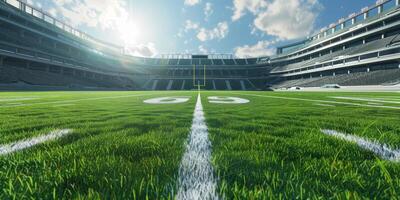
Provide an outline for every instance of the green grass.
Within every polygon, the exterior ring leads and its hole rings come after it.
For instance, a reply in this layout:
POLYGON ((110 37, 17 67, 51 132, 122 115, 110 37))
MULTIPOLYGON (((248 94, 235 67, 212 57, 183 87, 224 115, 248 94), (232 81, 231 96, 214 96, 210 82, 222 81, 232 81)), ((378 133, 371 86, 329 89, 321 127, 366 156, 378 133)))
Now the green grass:
MULTIPOLYGON (((0 157, 0 199, 42 198, 46 199, 61 198, 69 199, 74 198, 101 198, 142 199, 147 197, 172 198, 179 163, 184 151, 183 143, 188 135, 194 103, 194 99, 188 103, 174 106, 162 106, 146 105, 141 102, 147 98, 157 97, 161 93, 97 93, 25 93, 26 97, 32 95, 43 97, 43 99, 23 103, 45 102, 133 95, 147 95, 143 96, 87 101, 77 101, 74 106, 60 107, 53 107, 48 104, 6 108, 0 108, 1 128, 0 143, 6 143, 48 132, 53 129, 60 128, 70 128, 74 130, 73 134, 55 142, 51 142, 7 156, 0 157)), ((2 97, 9 95, 21 95, 12 93, 2 93, 2 97)))
MULTIPOLYGON (((56 129, 70 128, 74 130, 72 135, 6 156, 0 156, 0 199, 173 199, 176 194, 179 164, 184 151, 186 139, 189 133, 197 92, 18 92, 14 93, 0 93, 0 145, 44 134, 56 129), (182 104, 162 105, 151 105, 142 103, 146 99, 166 96, 191 96, 190 101, 182 104), (32 99, 14 100, 28 96, 32 99)), ((396 109, 337 104, 333 107, 323 107, 310 100, 336 101, 368 105, 365 101, 333 99, 334 96, 392 99, 396 97, 400 98, 400 93, 318 93, 226 92, 202 92, 202 99, 213 148, 213 162, 215 171, 218 176, 219 194, 227 199, 397 199, 400 195, 400 164, 382 160, 371 152, 361 149, 356 145, 321 134, 320 129, 331 129, 356 135, 388 144, 394 148, 400 148, 400 110, 396 109), (249 99, 251 103, 238 105, 209 104, 207 96, 231 96, 249 99)), ((400 106, 395 103, 380 103, 385 106, 400 106)))

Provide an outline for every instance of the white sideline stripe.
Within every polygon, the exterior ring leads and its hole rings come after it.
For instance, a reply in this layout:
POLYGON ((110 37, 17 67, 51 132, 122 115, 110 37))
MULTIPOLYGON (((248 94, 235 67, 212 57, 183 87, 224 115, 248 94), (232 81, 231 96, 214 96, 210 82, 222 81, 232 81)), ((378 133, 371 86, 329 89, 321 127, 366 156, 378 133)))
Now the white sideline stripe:
POLYGON ((68 129, 61 129, 63 130, 58 130, 51 132, 47 135, 44 135, 36 137, 29 139, 23 140, 9 144, 4 145, 0 145, 0 156, 8 154, 25 149, 45 142, 50 140, 54 140, 62 137, 71 133, 72 133, 72 130, 68 129))
POLYGON ((384 144, 381 144, 375 141, 373 141, 366 139, 353 135, 338 132, 334 130, 321 130, 324 134, 338 138, 346 141, 355 143, 360 147, 366 150, 367 150, 371 151, 379 156, 384 159, 395 162, 400 162, 400 150, 395 150, 391 149, 388 145, 384 144))
POLYGON ((123 98, 134 97, 145 96, 154 95, 158 95, 153 93, 151 94, 139 94, 135 95, 117 96, 110 96, 104 97, 88 98, 84 99, 66 100, 49 102, 42 102, 27 104, 19 105, 1 106, 0 107, 1 108, 19 107, 24 106, 40 105, 53 104, 57 104, 62 103, 60 104, 67 103, 73 103, 83 101, 101 100, 108 99, 114 99, 123 98))
POLYGON ((386 108, 400 110, 400 107, 393 106, 389 106, 371 105, 357 103, 343 102, 342 102, 326 100, 322 100, 306 99, 299 98, 293 97, 284 97, 278 96, 260 95, 251 94, 235 93, 231 93, 234 94, 249 96, 252 96, 269 98, 280 99, 292 100, 299 101, 303 101, 312 102, 337 104, 348 105, 364 107, 382 108, 386 108))
POLYGON ((371 98, 365 98, 349 97, 332 97, 330 98, 340 99, 349 100, 366 101, 370 102, 387 103, 400 104, 400 101, 392 101, 382 100, 371 98))
POLYGON ((211 162, 211 143, 208 137, 208 130, 205 120, 200 94, 199 94, 194 112, 192 125, 185 153, 182 159, 179 170, 178 191, 176 198, 178 200, 192 200, 219 199, 217 192, 217 182, 214 176, 213 168, 211 162))

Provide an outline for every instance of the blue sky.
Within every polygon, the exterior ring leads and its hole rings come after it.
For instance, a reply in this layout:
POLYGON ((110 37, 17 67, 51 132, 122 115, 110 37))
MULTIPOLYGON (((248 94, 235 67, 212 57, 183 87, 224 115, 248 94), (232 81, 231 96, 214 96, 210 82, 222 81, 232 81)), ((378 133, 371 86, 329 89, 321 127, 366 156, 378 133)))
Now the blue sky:
POLYGON ((130 53, 139 56, 153 56, 171 53, 224 53, 233 54, 240 57, 248 57, 274 54, 278 46, 302 39, 354 12, 358 12, 361 8, 375 4, 375 0, 28 0, 28 3, 35 5, 79 29, 102 40, 125 46, 130 53))

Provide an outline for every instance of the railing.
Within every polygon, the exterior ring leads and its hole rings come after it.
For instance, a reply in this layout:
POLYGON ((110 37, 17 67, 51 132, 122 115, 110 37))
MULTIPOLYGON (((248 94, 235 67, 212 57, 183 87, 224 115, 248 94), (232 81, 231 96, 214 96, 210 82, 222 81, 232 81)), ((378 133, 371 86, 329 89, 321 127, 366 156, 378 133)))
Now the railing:
POLYGON ((51 16, 51 15, 44 11, 26 3, 20 0, 0 0, 23 12, 43 21, 52 25, 78 38, 91 43, 99 46, 108 48, 118 52, 121 53, 123 52, 123 47, 122 47, 104 42, 97 39, 77 29, 76 29, 69 25, 51 16))
MULTIPOLYGON (((270 58, 272 59, 274 63, 281 62, 285 60, 292 60, 303 57, 308 56, 317 52, 331 48, 345 43, 350 41, 350 40, 363 38, 364 36, 371 35, 378 32, 383 30, 392 28, 400 25, 400 21, 396 21, 391 23, 386 23, 382 26, 373 28, 366 31, 358 34, 354 34, 354 36, 347 38, 341 39, 338 41, 334 41, 335 39, 334 38, 330 38, 323 42, 326 43, 330 42, 331 43, 326 46, 324 46, 316 48, 311 48, 305 52, 304 51, 299 53, 288 55, 283 56, 282 54, 280 58, 278 55, 270 58)), ((335 36, 335 37, 339 38, 343 33, 340 34, 335 36)), ((308 46, 308 48, 310 47, 312 46, 308 46)), ((366 27, 365 25, 364 28, 366 27)))
MULTIPOLYGON (((314 35, 308 37, 304 44, 294 44, 295 48, 294 49, 286 50, 282 55, 287 55, 296 51, 302 48, 308 47, 321 39, 325 39, 333 36, 344 31, 344 30, 348 30, 354 28, 362 22, 366 23, 375 19, 382 15, 387 13, 399 7, 397 3, 398 0, 378 0, 375 5, 369 7, 363 8, 360 12, 349 15, 349 17, 340 19, 338 22, 331 24, 328 28, 324 28, 318 33, 314 35), (370 15, 375 12, 375 15, 370 15)), ((283 51, 285 51, 281 48, 289 48, 292 46, 290 45, 283 47, 277 47, 283 51)))
POLYGON ((400 55, 400 47, 389 47, 384 49, 366 52, 357 55, 353 55, 342 58, 329 60, 329 61, 319 63, 310 65, 300 68, 288 70, 271 72, 271 74, 282 75, 297 75, 297 73, 308 73, 313 70, 326 67, 330 67, 330 69, 332 69, 336 66, 340 65, 348 67, 352 65, 355 65, 363 62, 363 61, 380 58, 384 58, 390 56, 395 56, 400 55))
MULTIPOLYGON (((195 55, 199 55, 197 54, 182 54, 176 53, 178 54, 161 54, 153 58, 160 59, 190 59, 194 58, 191 56, 195 55)), ((206 54, 207 58, 208 59, 238 59, 240 58, 236 58, 233 54, 206 54)), ((242 58, 245 59, 250 59, 248 58, 242 58)))
POLYGON ((44 61, 55 64, 56 65, 63 65, 67 67, 70 67, 83 70, 90 71, 97 73, 116 75, 121 75, 121 73, 107 71, 99 69, 93 69, 90 64, 85 63, 71 59, 64 58, 50 54, 37 51, 28 48, 22 47, 18 47, 15 45, 8 44, 1 42, 0 43, 0 54, 3 53, 16 55, 25 57, 38 60, 40 63, 40 61, 44 61))

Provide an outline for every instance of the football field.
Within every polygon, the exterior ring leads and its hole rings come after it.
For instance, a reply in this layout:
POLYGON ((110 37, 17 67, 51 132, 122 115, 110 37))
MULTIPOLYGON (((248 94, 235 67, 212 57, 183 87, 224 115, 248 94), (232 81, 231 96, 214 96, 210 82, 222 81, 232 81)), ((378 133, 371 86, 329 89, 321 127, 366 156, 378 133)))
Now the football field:
POLYGON ((302 92, 191 91, 166 91, 158 92, 0 92, 0 199, 184 199, 189 196, 204 195, 221 199, 395 199, 400 196, 400 93, 302 92))

